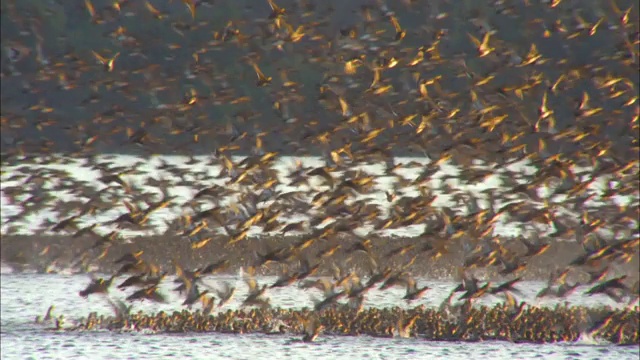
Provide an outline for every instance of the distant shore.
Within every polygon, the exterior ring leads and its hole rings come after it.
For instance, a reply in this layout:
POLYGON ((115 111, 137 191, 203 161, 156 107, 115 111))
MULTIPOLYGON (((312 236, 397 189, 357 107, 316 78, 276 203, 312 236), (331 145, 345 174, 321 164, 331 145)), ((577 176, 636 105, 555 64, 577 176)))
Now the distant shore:
MULTIPOLYGON (((300 239, 296 236, 248 238, 229 248, 225 247, 226 237, 220 236, 213 239, 204 247, 194 250, 188 241, 178 236, 147 236, 131 239, 131 243, 117 243, 111 246, 106 254, 101 259, 102 249, 95 249, 88 252, 88 270, 113 274, 121 265, 113 262, 126 253, 142 250, 142 259, 158 266, 160 270, 173 274, 175 270, 174 261, 187 269, 195 269, 225 259, 229 260, 229 265, 225 272, 232 274, 255 263, 256 257, 255 252, 264 254, 269 249, 278 249, 300 239)), ((1 260, 4 267, 11 267, 14 272, 28 271, 53 272, 68 270, 83 272, 79 263, 80 255, 92 246, 95 240, 87 237, 19 235, 2 235, 0 245, 1 260)), ((566 268, 570 262, 583 253, 583 249, 575 242, 562 241, 553 243, 545 253, 527 260, 527 267, 517 275, 527 280, 547 280, 552 272, 566 268)), ((301 254, 313 265, 319 262, 320 266, 317 275, 327 276, 332 274, 333 264, 366 276, 371 268, 371 262, 364 252, 356 252, 350 257, 339 250, 329 258, 322 259, 317 256, 318 252, 341 242, 346 249, 354 242, 347 239, 336 239, 331 242, 314 243, 301 254)), ((434 279, 454 279, 464 259, 463 245, 459 241, 453 241, 447 246, 448 252, 435 259, 428 253, 418 254, 413 264, 406 269, 414 275, 434 279)), ((416 252, 389 256, 389 252, 404 245, 423 243, 419 238, 373 238, 370 253, 380 269, 387 266, 398 268, 412 259, 416 252)), ((634 256, 629 263, 613 265, 612 271, 618 274, 627 273, 630 282, 635 282, 640 277, 638 256, 634 256)), ((493 266, 489 268, 468 270, 480 278, 497 281, 506 278, 498 274, 501 267, 493 266)), ((276 262, 258 268, 259 275, 279 275, 284 267, 276 262)), ((588 274, 578 269, 571 271, 570 281, 585 281, 588 274)), ((524 253, 525 247, 514 239, 505 245, 517 253, 524 253)), ((297 260, 289 264, 292 271, 297 268, 297 260)))

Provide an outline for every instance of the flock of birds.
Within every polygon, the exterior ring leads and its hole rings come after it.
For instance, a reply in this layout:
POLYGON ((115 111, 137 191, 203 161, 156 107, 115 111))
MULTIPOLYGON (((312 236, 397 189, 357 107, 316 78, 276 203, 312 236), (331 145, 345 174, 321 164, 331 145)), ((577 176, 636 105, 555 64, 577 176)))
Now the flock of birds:
POLYGON ((106 329, 119 332, 138 331, 179 333, 190 332, 212 332, 236 334, 258 333, 272 335, 303 334, 302 338, 293 338, 292 341, 313 342, 322 332, 335 335, 350 336, 399 337, 403 338, 418 337, 429 340, 444 341, 479 341, 496 340, 516 342, 550 343, 561 341, 572 342, 588 336, 601 338, 616 344, 638 345, 638 309, 618 313, 607 308, 590 308, 581 306, 531 307, 520 306, 514 309, 507 305, 483 306, 465 306, 463 311, 452 313, 444 312, 436 308, 416 307, 410 309, 392 308, 370 308, 360 311, 352 309, 328 308, 321 313, 308 309, 297 310, 277 308, 254 308, 247 311, 239 310, 229 310, 213 315, 208 315, 199 310, 193 311, 186 310, 169 312, 161 311, 155 314, 146 314, 141 311, 129 314, 119 310, 114 316, 98 315, 95 311, 78 320, 71 326, 63 327, 63 316, 53 316, 53 305, 43 317, 37 317, 35 322, 42 324, 56 323, 51 329, 84 330, 106 329))
MULTIPOLYGON (((201 306, 196 312, 133 314, 127 303, 111 300, 116 317, 89 316, 78 329, 120 324, 119 328, 242 332, 263 330, 277 318, 282 322, 265 332, 304 331, 304 341, 313 341, 323 328, 337 334, 431 334, 430 338, 469 339, 492 338, 534 341, 572 340, 581 332, 597 333, 616 343, 638 343, 638 279, 615 271, 638 256, 638 164, 638 37, 637 8, 620 9, 614 0, 593 19, 564 0, 535 5, 496 1, 491 18, 483 6, 470 12, 469 50, 458 53, 447 50, 460 28, 447 28, 449 14, 415 0, 393 4, 429 13, 429 20, 412 29, 382 0, 361 6, 358 25, 331 29, 331 8, 309 1, 295 1, 289 8, 269 0, 262 18, 230 20, 206 39, 195 35, 200 27, 216 28, 214 24, 198 20, 208 1, 186 1, 189 21, 164 12, 150 2, 115 1, 103 8, 84 1, 92 26, 104 28, 113 52, 93 51, 89 57, 73 51, 47 59, 40 21, 23 22, 36 38, 37 76, 22 80, 25 93, 38 93, 41 83, 57 83, 61 90, 73 91, 86 82, 91 83, 90 94, 78 106, 88 109, 108 105, 88 122, 60 128, 74 138, 74 158, 46 155, 55 145, 45 134, 59 125, 54 119, 59 110, 47 105, 47 97, 22 112, 2 109, 3 195, 22 210, 2 220, 5 234, 36 211, 53 208, 62 217, 52 222, 47 231, 88 240, 77 259, 84 264, 103 259, 114 245, 122 243, 121 231, 152 228, 154 215, 170 208, 180 208, 180 216, 167 221, 165 235, 184 237, 196 253, 207 247, 216 236, 223 236, 225 249, 248 243, 251 229, 274 235, 302 234, 295 240, 275 248, 255 247, 245 278, 249 291, 242 306, 258 308, 247 313, 232 311, 214 317, 211 312, 226 305, 236 290, 230 285, 202 290, 204 277, 226 270, 232 263, 223 258, 193 271, 178 263, 164 270, 140 251, 126 254, 116 261, 120 268, 109 278, 95 278, 79 295, 106 294, 119 276, 129 276, 117 288, 134 288, 125 301, 167 301, 158 286, 173 269, 186 307, 201 306), (595 312, 573 307, 550 311, 515 300, 520 273, 555 241, 577 241, 583 250, 553 275, 539 296, 565 297, 581 285, 589 285, 586 295, 603 294, 628 308, 595 312), (453 240, 463 240, 465 248, 459 274, 461 281, 439 309, 385 310, 362 308, 368 290, 404 286, 406 302, 418 301, 429 289, 411 275, 411 265, 446 255, 453 240), (179 165, 162 162, 142 184, 134 182, 146 160, 125 167, 91 154, 99 144, 113 142, 123 133, 121 146, 133 146, 149 156, 163 146, 177 151, 212 143, 208 166, 198 171, 195 158, 179 165), (175 59, 170 71, 145 52, 143 41, 121 24, 141 11, 176 32, 186 44, 165 43, 165 59, 175 59), (268 289, 295 284, 324 292, 312 311, 288 311, 269 308, 268 289), (370 250, 373 238, 385 231, 411 226, 424 228, 414 242, 378 255, 370 250), (223 51, 239 55, 238 60, 256 74, 253 89, 238 93, 232 73, 220 71, 216 60, 223 51), (299 162, 284 175, 273 168, 282 152, 305 156, 311 148, 320 149, 325 164, 309 167, 299 162), (488 20, 496 16, 507 22, 521 19, 529 40, 524 49, 517 47, 488 20), (612 47, 607 54, 593 48, 587 63, 566 49, 602 35, 612 47), (144 101, 156 102, 148 118, 136 119, 137 126, 122 125, 120 118, 132 116, 126 105, 144 101), (384 175, 392 184, 381 200, 377 194, 375 176, 360 169, 362 165, 384 163, 384 175), (193 86, 175 102, 161 103, 182 76, 207 88, 207 94, 193 86), (95 181, 82 182, 66 171, 51 166, 75 163, 100 174, 95 181), (275 283, 258 285, 255 272, 278 263, 285 270, 275 283), (210 120, 204 109, 212 105, 238 110, 224 126, 210 120), (509 280, 497 284, 476 280, 473 271, 490 267, 509 280), (500 221, 524 228, 521 237, 507 238, 493 233, 500 221), (398 163, 394 153, 412 150, 429 158, 429 162, 398 163), (487 295, 505 297, 505 304, 479 310, 471 303, 487 295), (270 103, 281 121, 263 122, 254 103, 270 103), (500 178, 501 187, 484 189, 479 195, 461 188, 484 184, 492 175, 500 178), (306 83, 297 67, 321 69, 317 87, 306 83), (314 278, 323 263, 334 269, 332 277, 314 278), (192 188, 192 196, 181 200, 173 189, 178 186, 192 188), (367 269, 349 269, 349 262, 358 257, 366 259, 367 269), (517 7, 543 12, 544 18, 528 19, 517 7), (530 173, 513 171, 511 165, 525 162, 536 169, 530 173), (461 169, 455 173, 434 177, 446 163, 461 169), (265 68, 265 61, 278 63, 279 80, 265 68), (32 124, 41 133, 33 138, 21 137, 32 124), (99 220, 116 206, 125 210, 107 220, 99 220), (408 178, 400 174, 405 169, 418 169, 418 176, 408 178), (588 276, 588 281, 569 283, 568 276, 588 276), (249 147, 251 155, 236 159, 233 154, 249 147), (445 195, 456 206, 435 205, 445 195), (111 105, 105 94, 127 99, 111 105), (63 200, 54 193, 73 194, 73 200, 63 200), (166 136, 175 136, 176 143, 162 144, 166 136), (20 162, 5 174, 8 161, 20 162), (524 252, 509 247, 519 241, 524 252), (549 50, 554 44, 562 44, 555 54, 549 50)), ((8 78, 21 76, 19 66, 31 53, 12 42, 8 47, 8 78)))

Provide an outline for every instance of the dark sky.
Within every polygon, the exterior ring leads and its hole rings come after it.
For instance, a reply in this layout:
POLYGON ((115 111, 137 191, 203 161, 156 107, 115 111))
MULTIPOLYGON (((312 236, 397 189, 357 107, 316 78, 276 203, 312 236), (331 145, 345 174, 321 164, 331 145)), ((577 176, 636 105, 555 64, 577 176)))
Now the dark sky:
MULTIPOLYGON (((515 79, 541 74, 550 85, 564 73, 576 77, 568 88, 548 99, 561 130, 576 121, 574 113, 577 102, 586 91, 594 104, 604 108, 602 122, 614 115, 627 120, 633 107, 621 108, 620 99, 608 100, 594 86, 591 75, 606 73, 631 79, 637 92, 638 80, 629 67, 620 66, 621 29, 609 29, 618 16, 605 1, 563 1, 557 10, 539 3, 524 9, 522 1, 504 1, 517 4, 514 8, 493 6, 483 1, 413 1, 411 9, 401 1, 388 1, 389 9, 380 8, 378 1, 276 1, 289 12, 286 19, 295 28, 302 24, 308 33, 323 35, 314 40, 310 34, 298 43, 285 45, 283 52, 274 47, 274 38, 264 40, 270 11, 266 1, 212 1, 213 6, 199 4, 194 22, 182 2, 152 1, 164 18, 156 20, 142 1, 127 5, 119 15, 109 8, 110 1, 92 1, 101 20, 93 24, 82 2, 34 0, 2 3, 2 66, 1 101, 3 154, 19 148, 26 152, 74 152, 89 138, 98 136, 87 148, 98 153, 138 153, 141 149, 127 141, 126 129, 133 131, 143 128, 154 138, 144 150, 160 153, 211 153, 215 148, 226 145, 238 133, 248 134, 234 143, 247 153, 255 144, 255 136, 263 131, 264 149, 292 153, 301 146, 311 153, 321 153, 323 148, 310 143, 311 136, 338 127, 343 119, 341 113, 320 103, 322 83, 345 91, 344 95, 354 110, 371 112, 374 124, 385 123, 394 111, 398 117, 430 110, 414 107, 410 91, 416 70, 401 66, 383 71, 384 81, 395 90, 372 99, 361 95, 372 79, 372 72, 363 67, 350 79, 340 72, 343 61, 363 55, 367 61, 397 57, 406 63, 416 55, 419 46, 430 47, 440 30, 444 33, 438 48, 443 61, 434 61, 417 71, 422 78, 441 76, 440 86, 462 110, 461 115, 469 111, 469 80, 463 75, 461 58, 472 75, 481 78, 493 73, 496 77, 481 95, 490 97, 515 79), (290 117, 298 120, 290 125, 274 110, 273 103, 294 90, 282 86, 281 71, 286 69, 288 78, 298 84, 296 99, 286 103, 290 117), (498 59, 479 58, 468 34, 481 38, 487 27, 495 30, 492 44, 501 55, 498 59), (534 42, 548 63, 531 67, 504 66, 509 51, 523 58, 534 42), (553 24, 559 20, 569 33, 574 32, 580 18, 594 25, 603 13, 607 18, 592 37, 584 34, 571 41, 553 24), (393 44, 394 31, 389 20, 380 14, 392 10, 407 33, 401 44, 393 44), (246 42, 240 47, 234 39, 212 47, 216 33, 239 29, 246 42), (271 85, 259 89, 248 58, 257 59, 263 72, 274 79, 271 85), (91 51, 107 56, 119 53, 113 72, 105 72, 91 51), (350 29, 357 32, 357 38, 379 29, 378 40, 347 40, 350 29), (196 105, 177 111, 193 88, 199 96, 196 105), (366 29, 362 14, 363 5, 371 7, 372 21, 366 29), (310 61, 324 51, 325 62, 310 61), (543 37, 545 27, 554 31, 547 39, 543 37), (198 144, 191 140, 195 132, 201 133, 198 144), (440 20, 435 15, 446 12, 449 16, 440 20), (192 55, 198 51, 198 70, 192 55), (301 8, 305 3, 316 4, 314 8, 301 8), (350 89, 350 82, 364 84, 350 89), (232 102, 246 96, 247 101, 232 102), (117 28, 126 30, 118 36, 117 28), (357 44, 348 49, 347 42, 357 44)), ((504 108, 509 117, 522 116, 522 112, 535 119, 542 95, 539 89, 525 96, 518 110, 504 108)), ((400 127, 385 132, 377 141, 396 141, 414 130, 400 127)), ((615 138, 625 129, 624 125, 605 129, 615 138)), ((399 154, 423 155, 408 148, 396 148, 399 154)), ((347 141, 344 136, 332 139, 331 148, 347 141)), ((637 6, 629 16, 637 29, 637 6)), ((635 2, 617 1, 623 11, 635 2)))

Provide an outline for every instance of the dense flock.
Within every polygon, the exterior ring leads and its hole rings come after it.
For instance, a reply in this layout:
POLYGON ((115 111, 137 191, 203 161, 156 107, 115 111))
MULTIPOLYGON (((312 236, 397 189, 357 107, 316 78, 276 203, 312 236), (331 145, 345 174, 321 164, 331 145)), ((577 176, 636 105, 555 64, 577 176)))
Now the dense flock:
MULTIPOLYGON (((12 17, 3 27, 2 100, 2 238, 23 234, 83 239, 84 247, 61 251, 74 253, 72 267, 84 270, 118 250, 114 274, 94 278, 80 296, 106 298, 113 306, 115 316, 91 314, 70 326, 49 311, 38 323, 54 323, 51 329, 86 330, 90 329, 301 334, 303 341, 313 341, 321 334, 417 337, 438 340, 572 341, 586 334, 622 344, 638 343, 638 272, 622 273, 623 266, 638 260, 639 177, 638 8, 633 2, 529 1, 361 1, 350 5, 315 1, 239 2, 233 5, 207 1, 85 1, 83 6, 6 2, 1 10, 12 17), (228 283, 211 288, 202 279, 234 267, 229 258, 220 254, 201 267, 175 261, 163 267, 135 244, 150 234, 169 236, 188 243, 191 252, 248 251, 249 264, 243 277, 249 290, 242 308, 217 313, 235 293, 228 283), (518 300, 521 272, 559 241, 580 245, 550 276, 547 287, 536 296, 562 298, 584 285, 584 296, 606 296, 621 306, 595 309, 576 306, 538 307, 518 300), (459 284, 442 304, 423 304, 410 309, 363 307, 369 289, 406 288, 402 301, 417 303, 429 289, 413 274, 414 265, 447 256, 455 242, 463 248, 454 276, 459 284), (290 310, 270 307, 269 289, 287 286, 314 288, 325 294, 312 309, 290 310), (157 287, 170 275, 189 310, 148 314, 130 311, 135 301, 166 302, 166 296, 157 287), (277 282, 259 285, 255 274, 270 266, 280 268, 277 282), (411 241, 398 246, 390 236, 408 228, 411 241), (475 303, 489 296, 504 298, 504 303, 490 307, 475 303), (129 292, 124 302, 110 297, 112 285, 129 292), (476 275, 491 268, 502 280, 479 280, 476 275), (289 239, 274 246, 260 239, 265 236, 289 239), (113 149, 134 155, 103 155, 113 149), (387 251, 371 251, 383 241, 387 251), (167 160, 164 153, 185 155, 167 160), (135 250, 123 252, 124 242, 135 250)), ((59 258, 47 258, 51 248, 44 246, 38 255, 55 264, 59 258)))

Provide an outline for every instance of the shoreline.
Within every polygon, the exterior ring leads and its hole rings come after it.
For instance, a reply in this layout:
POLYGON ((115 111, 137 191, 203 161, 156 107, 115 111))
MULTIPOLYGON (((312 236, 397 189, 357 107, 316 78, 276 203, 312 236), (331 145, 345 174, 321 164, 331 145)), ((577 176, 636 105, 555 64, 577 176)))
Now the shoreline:
MULTIPOLYGON (((69 236, 2 235, 0 243, 0 257, 3 265, 12 268, 13 273, 25 272, 52 273, 64 271, 114 273, 122 266, 113 262, 125 254, 142 250, 141 259, 157 266, 161 272, 175 273, 174 261, 186 269, 194 269, 227 259, 230 265, 222 273, 237 274, 241 267, 246 268, 256 262, 256 252, 264 254, 269 249, 276 249, 290 245, 299 240, 299 236, 277 237, 273 236, 250 237, 228 248, 224 247, 228 237, 216 236, 202 248, 194 250, 188 240, 178 236, 149 236, 133 238, 126 242, 114 243, 104 255, 101 248, 88 251, 85 271, 80 266, 80 255, 93 246, 95 239, 84 236, 76 238, 69 236)), ((415 256, 415 261, 405 269, 415 276, 437 279, 455 279, 464 259, 464 252, 461 240, 451 240, 447 247, 449 251, 435 260, 429 253, 410 252, 389 257, 389 252, 402 246, 422 243, 419 238, 372 238, 370 253, 377 263, 379 270, 387 267, 396 270, 415 256)), ((569 241, 550 242, 550 248, 542 254, 528 259, 526 268, 519 273, 503 276, 498 273, 501 267, 496 265, 486 268, 473 268, 467 271, 479 278, 489 281, 498 281, 521 276, 523 280, 546 281, 552 273, 566 268, 572 260, 584 253, 580 245, 569 241)), ((359 276, 368 276, 372 269, 371 260, 362 250, 349 255, 339 250, 329 258, 319 258, 317 253, 339 243, 344 249, 355 242, 343 238, 314 243, 302 252, 300 257, 308 259, 312 266, 319 262, 318 276, 332 276, 334 264, 347 271, 354 270, 359 276)), ((627 263, 612 265, 610 271, 618 276, 626 273, 629 286, 640 278, 638 254, 627 263)), ((285 266, 279 263, 271 263, 257 268, 257 275, 281 275, 285 266)), ((582 282, 588 280, 588 274, 580 268, 573 268, 568 279, 572 283, 577 281, 582 282)), ((505 244, 506 248, 518 254, 523 254, 527 248, 515 239, 505 244)), ((298 260, 289 262, 289 269, 298 269, 298 260)))

